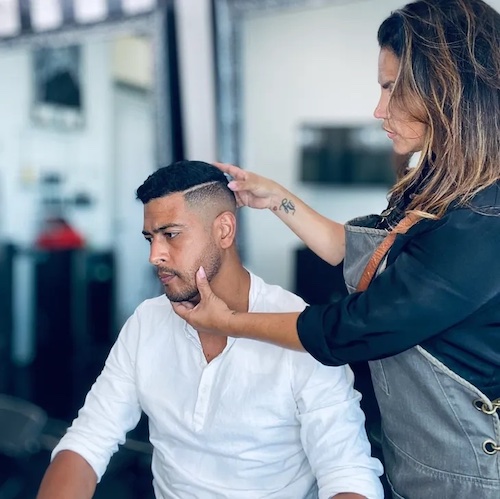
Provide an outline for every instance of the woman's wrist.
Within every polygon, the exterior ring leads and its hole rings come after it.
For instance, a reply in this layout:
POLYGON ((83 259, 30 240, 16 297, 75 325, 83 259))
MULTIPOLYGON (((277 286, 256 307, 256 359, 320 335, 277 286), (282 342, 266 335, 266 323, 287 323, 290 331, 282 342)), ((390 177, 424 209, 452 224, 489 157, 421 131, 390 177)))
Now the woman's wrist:
POLYGON ((229 310, 224 322, 223 331, 222 331, 225 335, 233 337, 241 337, 241 331, 238 331, 238 316, 246 312, 239 312, 235 310, 229 310))
POLYGON ((287 214, 295 211, 295 205, 293 201, 293 195, 286 189, 280 185, 276 183, 276 187, 271 198, 269 209, 276 214, 280 212, 287 214))

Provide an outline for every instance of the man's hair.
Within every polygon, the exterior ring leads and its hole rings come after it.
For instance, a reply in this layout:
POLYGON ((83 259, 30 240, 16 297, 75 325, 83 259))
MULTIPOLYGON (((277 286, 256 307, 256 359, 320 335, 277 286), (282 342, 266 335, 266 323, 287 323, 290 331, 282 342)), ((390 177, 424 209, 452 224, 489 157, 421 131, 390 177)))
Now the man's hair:
POLYGON ((183 160, 158 169, 146 179, 144 183, 137 189, 137 198, 146 205, 149 201, 176 193, 182 193, 188 205, 193 207, 208 203, 223 205, 226 210, 236 212, 236 200, 233 192, 227 187, 228 179, 217 167, 204 162, 183 160))
POLYGON ((378 41, 381 48, 390 50, 400 59, 400 69, 388 106, 397 105, 415 119, 427 125, 428 131, 420 163, 398 182, 392 192, 399 198, 424 175, 424 186, 414 198, 409 208, 440 217, 452 202, 465 203, 480 190, 500 179, 500 14, 482 0, 419 0, 393 12, 381 25, 378 31, 378 41))

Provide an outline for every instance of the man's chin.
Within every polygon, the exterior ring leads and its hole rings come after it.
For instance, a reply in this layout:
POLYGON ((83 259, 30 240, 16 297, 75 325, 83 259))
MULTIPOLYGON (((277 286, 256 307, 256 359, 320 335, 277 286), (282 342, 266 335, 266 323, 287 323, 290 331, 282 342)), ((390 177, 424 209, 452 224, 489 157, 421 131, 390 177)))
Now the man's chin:
POLYGON ((189 303, 193 305, 193 307, 199 303, 200 299, 199 293, 197 291, 195 294, 185 295, 176 295, 171 293, 165 292, 166 297, 167 297, 170 302, 178 303, 182 303, 186 304, 189 303))

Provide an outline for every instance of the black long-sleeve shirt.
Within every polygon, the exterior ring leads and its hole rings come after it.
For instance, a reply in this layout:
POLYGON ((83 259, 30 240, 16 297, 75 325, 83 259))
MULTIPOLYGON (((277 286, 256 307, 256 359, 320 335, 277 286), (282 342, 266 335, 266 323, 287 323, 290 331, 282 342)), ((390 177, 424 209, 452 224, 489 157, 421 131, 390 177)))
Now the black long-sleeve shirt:
POLYGON ((492 399, 500 397, 500 186, 494 185, 478 193, 468 207, 452 207, 440 220, 422 220, 405 235, 398 235, 389 253, 386 269, 376 277, 365 292, 352 294, 338 302, 322 306, 309 306, 299 317, 297 325, 300 339, 305 349, 321 362, 328 365, 339 365, 352 362, 379 359, 397 354, 419 344, 449 368, 477 387, 492 399))

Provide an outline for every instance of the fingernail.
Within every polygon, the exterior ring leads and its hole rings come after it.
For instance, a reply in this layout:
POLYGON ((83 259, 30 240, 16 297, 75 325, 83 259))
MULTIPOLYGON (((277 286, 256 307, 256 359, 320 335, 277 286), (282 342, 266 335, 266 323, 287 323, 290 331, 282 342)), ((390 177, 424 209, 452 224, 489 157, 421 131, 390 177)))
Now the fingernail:
POLYGON ((206 274, 204 269, 203 266, 200 266, 198 273, 199 273, 199 277, 204 279, 206 278, 206 274))
POLYGON ((235 186, 235 182, 233 181, 231 181, 227 184, 228 188, 233 189, 235 186))

